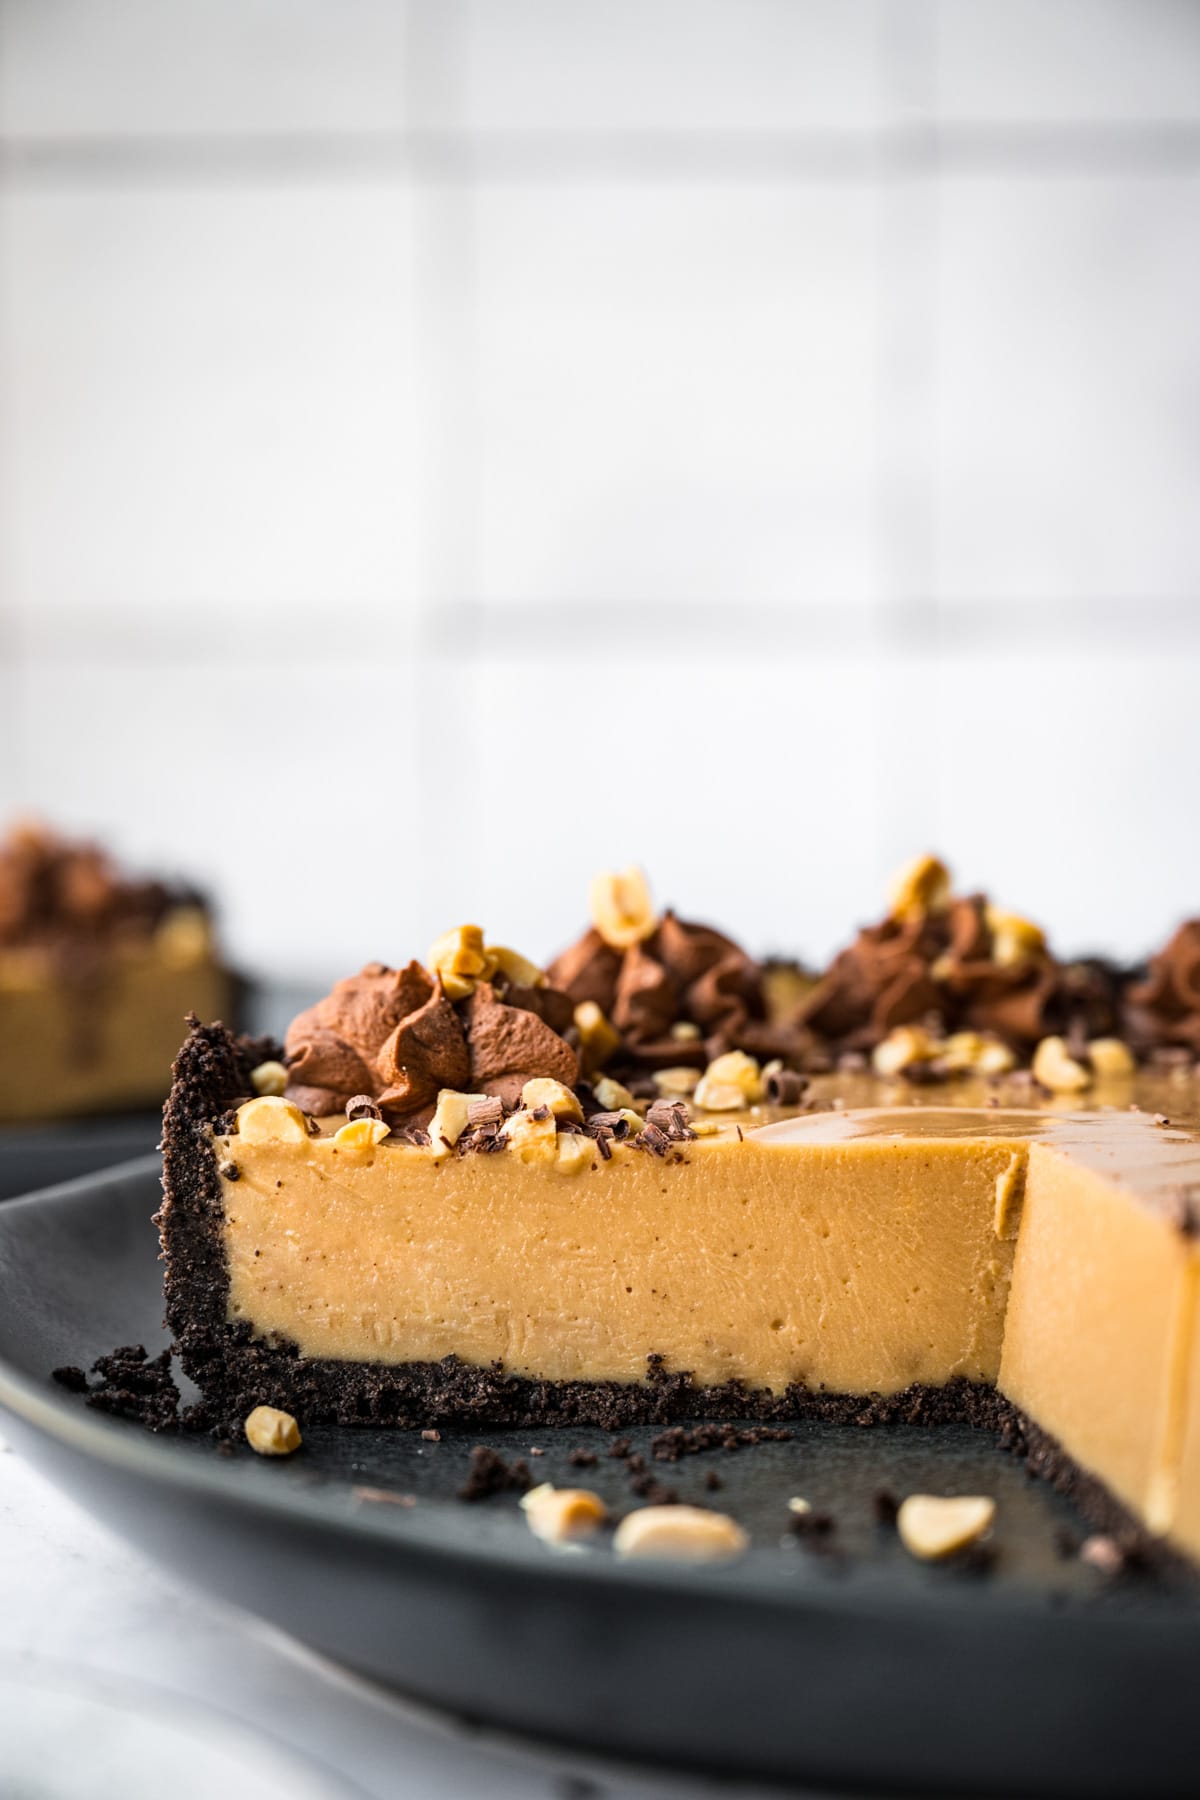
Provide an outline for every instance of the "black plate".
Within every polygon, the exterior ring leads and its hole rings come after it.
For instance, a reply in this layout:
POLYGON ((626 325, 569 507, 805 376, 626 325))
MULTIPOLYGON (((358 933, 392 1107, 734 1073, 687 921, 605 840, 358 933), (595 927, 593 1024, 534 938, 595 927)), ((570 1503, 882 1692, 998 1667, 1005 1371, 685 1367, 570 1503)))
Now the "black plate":
POLYGON ((160 1271, 149 1216, 158 1198, 157 1166, 147 1160, 0 1209, 0 1397, 12 1441, 81 1503, 178 1575, 265 1617, 344 1663, 464 1715, 618 1754, 836 1786, 898 1791, 1115 1795, 1176 1793, 1192 1786, 1195 1697, 1200 1690, 1200 1604, 1191 1585, 1148 1576, 1108 1583, 1055 1548, 1056 1532, 1080 1525, 1060 1500, 970 1430, 799 1428, 789 1443, 691 1458, 658 1471, 687 1498, 727 1506, 751 1529, 755 1547, 741 1563, 716 1569, 616 1563, 607 1545, 564 1554, 538 1545, 507 1497, 471 1507, 449 1499, 475 1440, 515 1453, 539 1444, 538 1475, 592 1485, 622 1507, 630 1500, 621 1466, 606 1457, 582 1472, 566 1455, 579 1444, 604 1452, 604 1433, 471 1433, 425 1444, 417 1433, 313 1430, 290 1462, 219 1456, 210 1441, 159 1437, 97 1415, 49 1380, 49 1370, 134 1340, 161 1346, 160 1271), (880 1485, 996 1495, 998 1561, 987 1575, 915 1565, 871 1516, 870 1497, 880 1485), (780 1543, 794 1492, 836 1512, 841 1557, 780 1543), (417 1495, 410 1509, 355 1497, 361 1485, 417 1495), (703 1486, 709 1468, 725 1483, 716 1496, 703 1486))
POLYGON ((43 1123, 0 1126, 0 1201, 96 1172, 154 1151, 163 1130, 161 1112, 147 1112, 43 1123))

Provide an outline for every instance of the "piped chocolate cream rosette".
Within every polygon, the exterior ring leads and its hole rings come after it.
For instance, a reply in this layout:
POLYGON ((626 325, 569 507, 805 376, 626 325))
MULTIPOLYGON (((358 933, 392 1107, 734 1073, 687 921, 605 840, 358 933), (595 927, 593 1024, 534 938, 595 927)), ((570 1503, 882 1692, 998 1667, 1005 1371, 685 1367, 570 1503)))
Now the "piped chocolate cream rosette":
POLYGON ((1124 996, 1125 1034, 1140 1053, 1149 1056, 1177 1053, 1182 1057, 1200 1058, 1200 918, 1183 923, 1160 952, 1151 959, 1146 979, 1129 983, 1124 996))
MULTIPOLYGON (((591 927, 550 965, 548 979, 572 998, 585 1073, 605 1072, 644 1094, 658 1092, 694 1096, 701 1106, 722 1088, 738 1088, 737 1105, 744 1106, 796 1087, 782 1078, 800 1070, 815 1039, 792 1019, 772 1017, 762 966, 730 938, 710 926, 682 921, 673 910, 657 912, 642 872, 633 868, 596 877, 590 888, 591 927)), ((725 1098, 729 1111, 736 1104, 731 1090, 725 1098)))
POLYGON ((506 947, 486 944, 480 927, 467 925, 445 934, 431 949, 427 967, 414 960, 398 971, 378 962, 336 984, 330 994, 295 1019, 286 1036, 287 1098, 318 1118, 344 1111, 353 1099, 365 1096, 394 1124, 426 1126, 442 1091, 466 1092, 513 1104, 528 1080, 545 1076, 572 1088, 579 1077, 579 1058, 564 1034, 573 1026, 573 1005, 533 963, 506 947))
POLYGON ((878 1074, 909 1073, 920 1080, 961 1073, 1002 1074, 1031 1059, 1046 1039, 1062 1040, 1083 1060, 1092 1041, 1106 1039, 1116 1023, 1117 984, 1113 973, 1097 962, 1064 963, 1052 954, 1042 929, 1024 917, 993 906, 983 895, 955 896, 946 864, 927 854, 906 865, 891 883, 889 915, 879 924, 862 929, 796 1010, 795 1021, 838 1053, 870 1053, 878 1074))

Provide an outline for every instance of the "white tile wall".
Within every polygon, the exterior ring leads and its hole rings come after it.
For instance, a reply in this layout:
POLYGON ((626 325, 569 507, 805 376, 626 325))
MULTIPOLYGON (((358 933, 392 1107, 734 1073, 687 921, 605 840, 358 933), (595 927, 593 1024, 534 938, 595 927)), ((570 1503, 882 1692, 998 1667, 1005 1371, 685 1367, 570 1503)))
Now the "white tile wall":
POLYGON ((606 4, 568 7, 551 0, 449 0, 461 59, 459 123, 481 131, 787 132, 816 127, 850 131, 877 123, 881 101, 879 0, 666 0, 606 0, 606 4))
POLYGON ((666 605, 869 601, 874 595, 872 426, 875 397, 875 198, 870 189, 731 185, 585 185, 565 202, 560 188, 491 187, 479 197, 479 353, 480 593, 490 603, 561 598, 587 607, 615 600, 666 605))
POLYGON ((986 656, 951 651, 929 667, 927 687, 944 739, 956 752, 936 759, 930 771, 929 821, 952 852, 965 886, 988 889, 1017 910, 1050 923, 1056 943, 1064 949, 1099 949, 1129 956, 1161 942, 1181 917, 1200 913, 1194 827, 1197 760, 1196 655, 1157 641, 1090 647, 1076 643, 1041 644, 1032 633, 986 656))
POLYGON ((1200 167, 1192 173, 1165 173, 1156 179, 968 178, 948 181, 941 198, 937 502, 940 592, 948 599, 1048 602, 1093 597, 1199 599, 1200 509, 1195 500, 1200 458, 1200 378, 1195 321, 1200 315, 1200 167))
POLYGON ((413 484, 419 453, 415 429, 411 230, 407 196, 389 186, 209 189, 152 185, 117 189, 14 190, 3 205, 6 331, 0 348, 9 467, 3 503, 10 546, 10 602, 27 614, 91 612, 108 631, 117 618, 157 632, 162 611, 190 637, 212 612, 308 619, 330 604, 385 612, 412 599, 420 533, 413 484))
POLYGON ((1129 126, 1200 119, 1200 10, 1192 0, 937 0, 939 105, 949 120, 1074 125, 1107 124, 1129 126))
POLYGON ((290 133, 294 134, 392 132, 401 126, 407 14, 403 0, 127 0, 5 0, 0 19, 0 112, 7 132, 20 139, 290 133))
POLYGON ((432 941, 422 894, 423 868, 453 836, 445 826, 431 839, 411 797, 438 782, 440 759, 435 717, 424 705, 429 673, 420 662, 374 664, 369 657, 332 665, 315 655, 307 664, 149 667, 140 660, 111 661, 98 670, 89 657, 51 659, 33 658, 22 672, 17 701, 22 740, 18 786, 38 803, 51 796, 56 819, 108 839, 139 868, 161 867, 194 876, 220 895, 228 939, 248 967, 328 975, 375 955, 405 956, 432 941))
POLYGON ((327 972, 369 955, 401 956, 467 914, 541 955, 574 930, 595 864, 642 858, 661 895, 768 944, 823 954, 877 907, 888 865, 923 843, 1049 922, 1063 944, 1102 941, 1132 955, 1200 901, 1200 839, 1187 825, 1200 722, 1191 700, 1200 653, 1200 5, 1183 0, 622 0, 570 7, 528 0, 0 0, 0 808, 32 806, 112 836, 136 860, 185 866, 222 887, 234 946, 247 963, 327 972))
POLYGON ((639 862, 650 871, 658 897, 688 915, 723 922, 760 949, 789 944, 822 955, 835 945, 858 910, 875 907, 881 888, 876 774, 881 754, 876 703, 883 672, 874 654, 721 658, 682 651, 643 655, 622 640, 581 658, 545 653, 498 654, 478 668, 460 706, 472 738, 466 786, 456 794, 453 815, 469 822, 458 859, 441 864, 437 893, 443 919, 478 913, 490 932, 542 954, 562 946, 585 921, 587 882, 596 869, 639 862), (826 781, 813 776, 822 765, 837 774, 826 781))

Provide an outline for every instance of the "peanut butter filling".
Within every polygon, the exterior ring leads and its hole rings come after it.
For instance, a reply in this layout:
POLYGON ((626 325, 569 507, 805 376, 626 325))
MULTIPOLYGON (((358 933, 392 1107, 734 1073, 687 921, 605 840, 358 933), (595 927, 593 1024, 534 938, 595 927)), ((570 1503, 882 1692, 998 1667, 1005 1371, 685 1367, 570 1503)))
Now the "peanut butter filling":
POLYGON ((432 1160, 427 1150, 387 1144, 354 1150, 332 1138, 244 1147, 236 1136, 218 1141, 218 1156, 237 1165, 238 1180, 224 1182, 232 1316, 293 1340, 305 1355, 351 1360, 436 1361, 447 1355, 551 1380, 642 1380, 650 1352, 708 1385, 734 1380, 777 1391, 796 1381, 839 1391, 894 1392, 913 1383, 996 1379, 1012 1252, 1006 1223, 997 1230, 998 1189, 1007 1189, 1023 1147, 998 1139, 983 1145, 915 1141, 899 1148, 772 1144, 728 1130, 687 1145, 686 1160, 668 1163, 618 1143, 606 1163, 589 1143, 583 1168, 563 1175, 555 1161, 522 1162, 513 1154, 432 1160))

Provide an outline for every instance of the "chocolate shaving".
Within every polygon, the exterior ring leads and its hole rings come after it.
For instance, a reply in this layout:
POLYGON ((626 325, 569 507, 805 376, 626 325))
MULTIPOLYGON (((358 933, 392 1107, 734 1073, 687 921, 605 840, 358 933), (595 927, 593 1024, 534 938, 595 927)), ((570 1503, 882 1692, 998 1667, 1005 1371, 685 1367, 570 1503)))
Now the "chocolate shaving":
POLYGON ((654 1126, 671 1141, 695 1140, 697 1134, 689 1126, 689 1108, 684 1100, 656 1100, 646 1111, 646 1127, 654 1126))
POLYGON ((475 1127, 499 1124, 504 1120, 504 1108, 502 1100, 494 1095, 473 1100, 469 1103, 467 1115, 469 1125, 475 1127))
POLYGON ((811 1084, 808 1076, 786 1068, 772 1071, 766 1076, 766 1098, 770 1104, 782 1106, 800 1105, 811 1084))
POLYGON ((369 1094, 359 1093, 348 1100, 345 1108, 347 1120, 352 1121, 363 1119, 382 1121, 382 1111, 373 1098, 369 1094))
POLYGON ((500 1152, 505 1148, 505 1141, 499 1125, 491 1124, 468 1129, 459 1138, 455 1148, 456 1155, 461 1157, 473 1154, 488 1154, 500 1152))
POLYGON ((620 1140, 629 1136, 631 1128, 629 1120, 619 1112, 612 1111, 594 1113, 585 1121, 585 1130, 594 1134, 605 1133, 620 1140))

